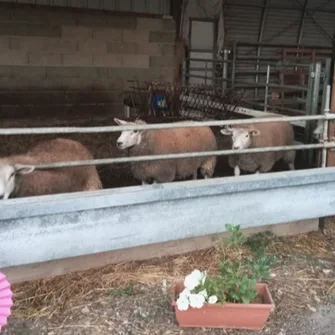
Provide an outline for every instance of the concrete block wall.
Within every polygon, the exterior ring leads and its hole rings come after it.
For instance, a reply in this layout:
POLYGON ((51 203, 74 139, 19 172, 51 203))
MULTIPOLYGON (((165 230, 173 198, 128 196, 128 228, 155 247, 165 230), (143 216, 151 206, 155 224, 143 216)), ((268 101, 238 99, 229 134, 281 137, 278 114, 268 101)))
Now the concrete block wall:
MULTIPOLYGON (((175 22, 171 19, 164 19, 156 17, 132 16, 122 13, 81 10, 8 4, 0 4, 0 105, 6 104, 3 99, 10 97, 20 91, 28 92, 63 91, 92 92, 89 102, 97 102, 97 96, 103 97, 95 92, 108 91, 102 99, 112 105, 116 114, 122 110, 120 92, 127 88, 127 79, 172 81, 174 69, 175 22)), ((12 113, 1 108, 0 112, 5 114, 12 113)), ((35 99, 33 103, 38 105, 41 99, 35 99)), ((76 101, 82 99, 72 93, 76 101)))

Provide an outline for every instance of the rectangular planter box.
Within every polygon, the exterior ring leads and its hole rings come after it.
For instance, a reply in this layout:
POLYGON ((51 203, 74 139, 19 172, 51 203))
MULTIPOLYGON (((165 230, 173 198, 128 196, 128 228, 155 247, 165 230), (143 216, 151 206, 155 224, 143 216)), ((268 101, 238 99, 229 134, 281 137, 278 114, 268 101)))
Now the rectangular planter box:
POLYGON ((257 329, 261 329, 267 321, 270 313, 274 310, 275 306, 267 285, 265 284, 257 284, 256 288, 263 300, 263 304, 248 304, 236 303, 217 304, 211 305, 207 304, 200 309, 189 307, 188 311, 181 311, 177 309, 176 301, 179 294, 184 288, 183 282, 177 282, 174 287, 172 304, 175 310, 177 321, 180 327, 222 328, 243 329, 248 329, 252 330, 257 329))

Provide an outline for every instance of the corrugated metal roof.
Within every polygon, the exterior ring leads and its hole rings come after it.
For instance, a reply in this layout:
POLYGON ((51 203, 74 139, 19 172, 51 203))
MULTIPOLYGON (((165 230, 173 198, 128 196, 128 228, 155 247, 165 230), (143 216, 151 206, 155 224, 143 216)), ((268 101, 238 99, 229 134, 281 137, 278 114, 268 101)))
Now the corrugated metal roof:
POLYGON ((299 25, 301 16, 301 12, 296 10, 289 10, 269 9, 265 25, 264 33, 263 38, 263 42, 272 43, 293 44, 297 42, 297 38, 299 29, 299 25))
POLYGON ((306 16, 303 28, 302 39, 302 44, 324 46, 331 47, 332 43, 332 38, 335 31, 335 22, 334 13, 327 13, 321 12, 323 13, 317 13, 312 16, 317 23, 317 25, 310 17, 306 16), (321 30, 320 25, 322 28, 321 30))

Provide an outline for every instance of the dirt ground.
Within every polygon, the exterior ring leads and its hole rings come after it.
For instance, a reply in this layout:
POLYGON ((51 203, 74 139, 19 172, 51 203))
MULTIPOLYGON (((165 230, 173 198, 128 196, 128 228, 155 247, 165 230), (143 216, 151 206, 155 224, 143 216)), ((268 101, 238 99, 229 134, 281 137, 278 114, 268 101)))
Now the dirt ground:
POLYGON ((268 282, 276 307, 262 331, 248 331, 213 329, 182 329, 178 327, 172 307, 170 294, 173 281, 184 276, 196 267, 214 274, 217 270, 217 266, 223 251, 232 259, 235 257, 229 250, 221 251, 215 248, 177 256, 105 267, 100 269, 58 277, 52 279, 29 282, 13 286, 15 301, 15 307, 3 335, 99 335, 109 334, 122 335, 164 335, 196 335, 209 334, 254 335, 258 334, 281 335, 333 335, 335 327, 335 218, 327 218, 324 231, 289 237, 273 237, 266 249, 267 255, 276 255, 277 261, 271 268, 272 277, 268 282), (165 279, 167 283, 167 290, 162 284, 165 279))

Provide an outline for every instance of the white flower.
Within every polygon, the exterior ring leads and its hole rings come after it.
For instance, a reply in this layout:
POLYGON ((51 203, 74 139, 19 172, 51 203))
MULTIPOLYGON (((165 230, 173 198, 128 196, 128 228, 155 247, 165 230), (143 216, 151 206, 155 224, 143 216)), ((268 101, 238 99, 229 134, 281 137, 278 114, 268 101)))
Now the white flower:
POLYGON ((185 288, 180 294, 179 297, 188 298, 191 293, 189 289, 185 288))
POLYGON ((208 302, 210 304, 215 304, 218 300, 217 296, 213 295, 209 297, 208 302))
POLYGON ((206 289, 205 289, 201 291, 197 294, 203 295, 206 300, 208 296, 207 291, 206 289))
POLYGON ((177 300, 176 302, 177 306, 180 311, 184 311, 188 310, 189 306, 189 302, 188 298, 184 296, 180 296, 177 300))
POLYGON ((196 269, 197 270, 192 271, 192 273, 186 276, 184 282, 184 286, 190 290, 191 291, 201 283, 204 279, 206 275, 200 271, 196 269))
POLYGON ((189 297, 190 305, 191 307, 196 308, 202 308, 205 302, 205 297, 203 295, 197 294, 191 294, 189 297))
POLYGON ((197 270, 192 271, 191 276, 195 276, 193 277, 196 278, 199 282, 201 281, 203 277, 203 273, 200 271, 196 269, 197 270))
POLYGON ((186 276, 184 281, 184 285, 187 289, 191 291, 200 284, 200 280, 199 282, 198 278, 191 274, 190 274, 186 276))

